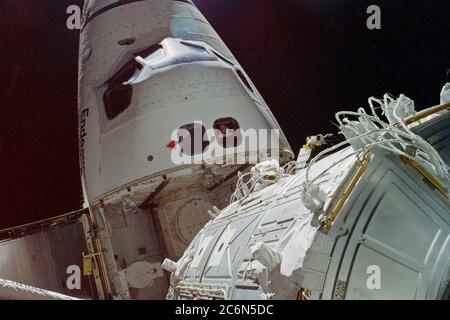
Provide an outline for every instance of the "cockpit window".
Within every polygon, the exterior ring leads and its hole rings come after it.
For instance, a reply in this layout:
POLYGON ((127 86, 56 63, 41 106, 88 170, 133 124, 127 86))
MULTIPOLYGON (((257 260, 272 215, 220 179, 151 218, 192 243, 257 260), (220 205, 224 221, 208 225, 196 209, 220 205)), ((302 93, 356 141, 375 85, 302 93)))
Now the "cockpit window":
POLYGON ((185 154, 191 156, 203 153, 206 148, 209 144, 209 141, 204 141, 205 133, 206 135, 206 130, 204 126, 199 123, 190 123, 180 127, 178 133, 178 142, 181 148, 181 151, 185 154))
POLYGON ((117 115, 121 113, 130 105, 132 96, 132 87, 129 85, 125 86, 109 88, 105 91, 103 98, 105 107, 106 117, 110 120, 114 119, 117 115))
POLYGON ((246 77, 241 70, 237 69, 235 69, 236 72, 238 76, 249 91, 254 92, 254 91, 246 77))
POLYGON ((225 148, 232 147, 237 147, 241 143, 242 137, 239 124, 234 118, 230 117, 222 118, 216 120, 213 127, 215 130, 216 139, 221 146, 225 148))
POLYGON ((130 104, 132 99, 133 87, 129 85, 122 84, 127 81, 140 70, 143 68, 134 58, 138 56, 146 57, 156 55, 154 56, 164 55, 161 45, 157 44, 135 53, 132 59, 124 65, 109 79, 105 83, 107 87, 103 95, 103 100, 106 116, 110 121, 127 109, 130 104))
POLYGON ((132 94, 133 90, 131 85, 123 85, 123 83, 133 76, 133 75, 140 66, 134 59, 123 67, 111 78, 107 82, 107 88, 103 96, 103 100, 105 108, 105 112, 108 119, 111 120, 113 119, 121 113, 129 106, 131 102, 132 94))
POLYGON ((229 60, 214 50, 211 50, 213 53, 215 55, 220 59, 225 62, 229 64, 234 66, 234 64, 229 60))
POLYGON ((203 47, 202 46, 187 42, 183 41, 180 41, 180 43, 193 49, 197 50, 199 52, 206 52, 207 50, 203 47))

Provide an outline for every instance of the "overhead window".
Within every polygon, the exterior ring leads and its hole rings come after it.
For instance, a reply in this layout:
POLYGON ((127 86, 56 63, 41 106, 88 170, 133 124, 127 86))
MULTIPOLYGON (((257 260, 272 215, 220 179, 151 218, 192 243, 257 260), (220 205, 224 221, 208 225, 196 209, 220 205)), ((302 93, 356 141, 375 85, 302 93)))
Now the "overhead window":
POLYGON ((220 59, 225 62, 229 64, 234 66, 234 64, 229 60, 214 50, 211 50, 213 53, 215 55, 220 59))
POLYGON ((205 136, 206 130, 204 126, 199 123, 190 123, 180 127, 178 133, 178 142, 181 148, 181 151, 185 154, 191 156, 203 153, 206 148, 209 144, 209 141, 204 141, 203 138, 205 136))
POLYGON ((225 148, 232 147, 237 147, 241 143, 242 137, 239 124, 234 118, 230 117, 222 118, 216 120, 213 127, 215 130, 216 139, 221 146, 225 148))

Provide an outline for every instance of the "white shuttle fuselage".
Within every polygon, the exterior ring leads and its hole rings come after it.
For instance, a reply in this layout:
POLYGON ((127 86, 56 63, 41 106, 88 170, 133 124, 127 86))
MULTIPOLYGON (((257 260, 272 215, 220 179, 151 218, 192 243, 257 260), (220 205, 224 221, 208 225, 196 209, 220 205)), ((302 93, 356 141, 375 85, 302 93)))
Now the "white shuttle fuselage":
POLYGON ((179 258, 196 233, 212 217, 207 211, 227 206, 238 171, 244 171, 250 163, 274 158, 285 163, 291 156, 290 147, 277 122, 253 84, 221 39, 191 1, 155 0, 128 1, 112 0, 89 1, 85 3, 80 43, 79 76, 79 101, 80 163, 85 201, 92 211, 86 229, 86 236, 91 249, 98 286, 103 297, 147 299, 164 297, 169 283, 159 267, 164 257, 179 258), (266 129, 277 136, 266 139, 267 143, 248 143, 245 134, 252 130, 256 133, 266 129), (140 285, 131 280, 133 276, 139 277, 139 272, 152 274, 140 285), (144 272, 134 264, 148 262, 148 269, 144 272))

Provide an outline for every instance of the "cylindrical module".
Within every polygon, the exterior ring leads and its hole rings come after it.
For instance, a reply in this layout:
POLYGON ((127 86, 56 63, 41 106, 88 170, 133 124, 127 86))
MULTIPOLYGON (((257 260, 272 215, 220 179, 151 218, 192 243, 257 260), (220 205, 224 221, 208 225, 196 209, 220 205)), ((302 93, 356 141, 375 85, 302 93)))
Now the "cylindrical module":
POLYGON ((289 145, 276 120, 248 76, 211 26, 190 0, 89 0, 85 3, 80 43, 79 76, 79 131, 80 163, 85 201, 91 209, 95 247, 107 253, 92 252, 98 259, 111 295, 124 298, 122 292, 130 292, 131 298, 160 298, 167 287, 167 280, 159 269, 149 271, 152 276, 145 288, 123 288, 127 271, 135 263, 145 261, 158 265, 166 255, 177 260, 199 229, 210 219, 207 210, 213 206, 223 207, 230 198, 236 174, 256 162, 273 158, 285 163, 293 156, 289 145))

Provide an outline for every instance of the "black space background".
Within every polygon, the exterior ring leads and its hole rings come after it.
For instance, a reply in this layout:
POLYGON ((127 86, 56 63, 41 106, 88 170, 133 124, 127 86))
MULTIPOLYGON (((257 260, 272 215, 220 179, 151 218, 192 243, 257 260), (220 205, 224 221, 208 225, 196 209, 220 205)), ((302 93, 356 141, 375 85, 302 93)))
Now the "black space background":
MULTIPOLYGON (((450 67, 450 0, 388 0, 382 1, 344 0, 194 0, 201 10, 241 63, 273 111, 296 152, 307 135, 335 130, 331 123, 335 111, 365 106, 368 97, 372 95, 380 96, 387 91, 396 94, 405 93, 414 99, 419 109, 439 103, 439 90, 445 82, 446 69, 450 67), (366 7, 371 4, 380 5, 382 12, 382 30, 370 32, 366 27, 366 7)), ((0 229, 41 219, 77 209, 81 205, 77 144, 77 66, 78 32, 66 29, 66 8, 71 4, 81 5, 81 0, 0 0, 0 229)))

